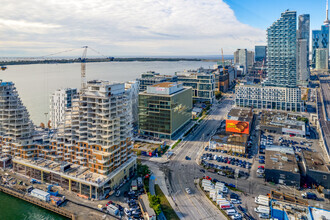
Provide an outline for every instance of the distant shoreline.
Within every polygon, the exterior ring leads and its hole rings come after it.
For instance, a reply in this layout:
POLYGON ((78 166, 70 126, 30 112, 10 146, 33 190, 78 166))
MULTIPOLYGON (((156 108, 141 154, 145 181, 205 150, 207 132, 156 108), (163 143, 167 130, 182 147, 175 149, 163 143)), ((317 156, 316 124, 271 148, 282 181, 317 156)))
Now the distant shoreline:
MULTIPOLYGON (((85 62, 87 63, 100 62, 143 62, 162 61, 168 62, 189 61, 209 61, 210 59, 187 58, 134 58, 118 58, 111 57, 107 58, 86 58, 85 62)), ((0 65, 2 66, 11 65, 16 65, 37 64, 52 64, 73 63, 81 63, 81 59, 80 58, 78 59, 58 59, 36 60, 18 60, 4 61, 0 61, 0 65)))

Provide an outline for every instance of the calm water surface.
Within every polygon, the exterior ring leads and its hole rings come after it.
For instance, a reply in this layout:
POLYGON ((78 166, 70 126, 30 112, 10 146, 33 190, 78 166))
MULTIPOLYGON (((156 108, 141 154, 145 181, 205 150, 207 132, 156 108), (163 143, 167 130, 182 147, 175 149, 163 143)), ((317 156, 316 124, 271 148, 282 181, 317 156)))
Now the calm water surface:
MULTIPOLYGON (((49 97, 56 89, 68 87, 80 88, 80 63, 75 63, 73 64, 44 64, 24 65, 8 66, 8 69, 4 71, 0 71, 0 79, 14 82, 23 102, 27 107, 33 121, 37 125, 46 121, 46 117, 45 113, 49 113, 49 97)), ((139 77, 141 73, 151 70, 163 74, 174 74, 175 72, 203 67, 207 68, 211 67, 215 64, 214 62, 192 61, 181 61, 179 62, 120 62, 98 63, 87 63, 87 71, 86 69, 87 80, 98 79, 106 80, 114 82, 123 82, 131 80, 134 80, 139 77)))
POLYGON ((0 192, 0 219, 3 220, 66 220, 68 219, 61 216, 47 210, 34 205, 19 199, 0 192))

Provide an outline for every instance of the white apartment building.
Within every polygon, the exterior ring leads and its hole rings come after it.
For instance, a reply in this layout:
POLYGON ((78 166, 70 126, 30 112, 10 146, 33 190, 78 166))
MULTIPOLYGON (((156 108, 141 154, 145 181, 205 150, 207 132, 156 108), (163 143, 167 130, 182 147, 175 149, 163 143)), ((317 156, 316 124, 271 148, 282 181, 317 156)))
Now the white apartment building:
POLYGON ((79 96, 79 99, 73 99, 71 109, 64 114, 66 114, 64 124, 64 135, 67 140, 76 141, 85 141, 91 144, 95 144, 100 145, 105 148, 109 148, 115 145, 120 145, 122 141, 126 141, 127 138, 130 139, 132 135, 132 122, 131 105, 128 93, 125 90, 125 84, 123 83, 112 84, 106 81, 93 80, 95 81, 88 81, 86 90, 79 96))
POLYGON ((0 81, 0 156, 8 156, 12 157, 14 171, 50 184, 55 182, 65 189, 73 192, 82 194, 95 199, 102 198, 110 190, 121 184, 124 180, 133 175, 136 168, 136 157, 132 150, 132 116, 130 95, 125 90, 125 84, 112 84, 106 81, 88 81, 86 88, 76 98, 72 99, 72 107, 67 109, 64 115, 64 122, 59 125, 58 131, 53 133, 35 130, 27 110, 22 103, 15 88, 13 83, 0 81))
POLYGON ((246 49, 237 49, 234 53, 234 62, 236 65, 243 66, 243 75, 247 74, 248 67, 252 67, 254 63, 254 53, 253 51, 249 51, 246 49))
POLYGON ((237 107, 249 107, 261 109, 273 109, 287 111, 292 111, 299 112, 304 111, 304 106, 301 100, 301 92, 300 88, 275 87, 267 86, 247 85, 241 84, 236 86, 235 91, 236 96, 235 103, 237 107))
MULTIPOLYGON (((31 143, 31 138, 34 132, 34 126, 32 122, 29 117, 29 114, 26 108, 23 104, 16 90, 14 83, 10 82, 4 82, 0 79, 0 136, 4 140, 15 140, 15 142, 24 145, 31 143)), ((2 153, 6 154, 10 152, 10 149, 7 149, 5 145, 2 149, 2 153)), ((0 147, 0 155, 1 153, 1 145, 0 147)))
POLYGON ((63 89, 58 89, 55 93, 50 96, 50 115, 51 127, 54 128, 58 128, 59 125, 63 122, 65 110, 72 107, 72 99, 77 96, 77 89, 75 88, 67 88, 63 89))

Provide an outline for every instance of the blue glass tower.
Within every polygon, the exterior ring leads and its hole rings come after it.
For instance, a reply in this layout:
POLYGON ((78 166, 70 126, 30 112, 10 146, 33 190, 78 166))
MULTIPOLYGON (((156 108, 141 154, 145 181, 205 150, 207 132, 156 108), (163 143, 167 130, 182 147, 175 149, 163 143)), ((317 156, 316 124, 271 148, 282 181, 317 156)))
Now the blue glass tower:
POLYGON ((268 78, 265 82, 265 86, 291 87, 291 88, 296 87, 297 83, 296 66, 296 27, 297 19, 295 11, 285 11, 278 20, 271 25, 267 30, 267 64, 268 78))
POLYGON ((258 62, 262 62, 264 59, 266 63, 266 56, 267 46, 255 46, 255 61, 258 62))
POLYGON ((329 47, 329 26, 327 25, 322 25, 321 28, 321 30, 313 30, 312 33, 312 66, 315 67, 316 61, 316 49, 319 48, 324 48, 328 49, 329 47))

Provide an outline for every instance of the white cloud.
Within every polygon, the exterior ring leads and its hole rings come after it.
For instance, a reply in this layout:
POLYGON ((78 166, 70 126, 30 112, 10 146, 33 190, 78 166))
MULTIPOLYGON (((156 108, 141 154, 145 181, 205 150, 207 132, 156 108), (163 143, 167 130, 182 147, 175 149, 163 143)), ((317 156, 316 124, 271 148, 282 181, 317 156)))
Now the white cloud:
MULTIPOLYGON (((2 40, 1 49, 7 53, 20 51, 33 55, 40 55, 40 50, 45 51, 44 44, 50 52, 88 45, 95 48, 108 55, 203 55, 219 53, 220 48, 224 48, 225 54, 230 54, 237 48, 253 48, 255 44, 259 44, 265 42, 265 31, 249 26, 238 21, 233 12, 227 4, 220 0, 120 0, 49 0, 45 1, 33 0, 27 0, 23 2, 19 0, 2 0, 2 15, 0 22, 0 36, 2 40), (24 48, 30 48, 27 52, 24 48)), ((1 57, 8 54, 0 54, 1 57)))

